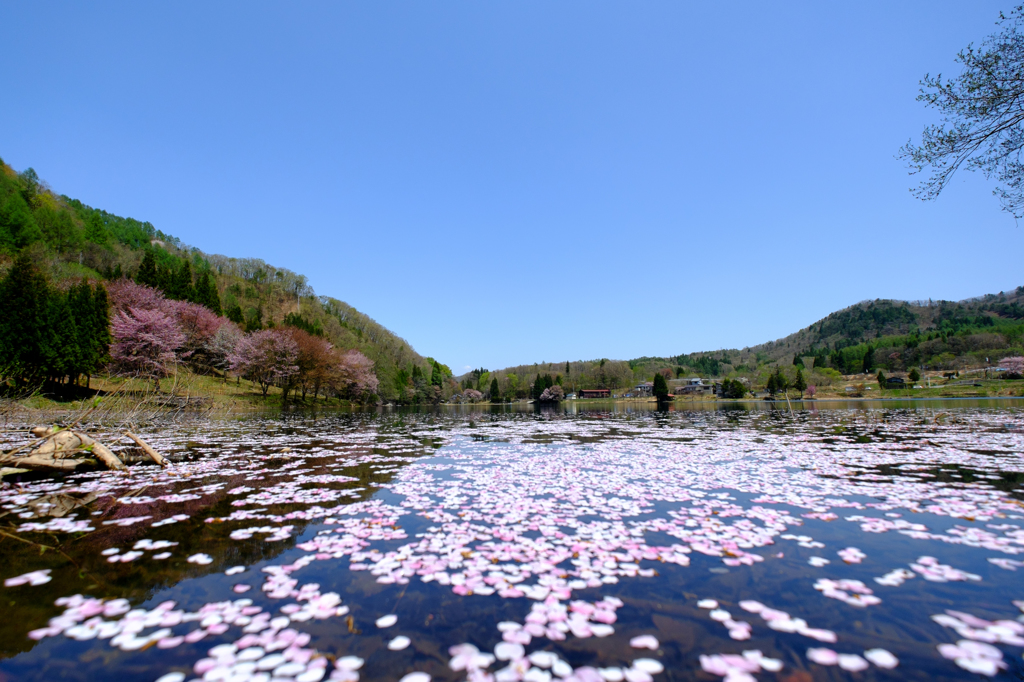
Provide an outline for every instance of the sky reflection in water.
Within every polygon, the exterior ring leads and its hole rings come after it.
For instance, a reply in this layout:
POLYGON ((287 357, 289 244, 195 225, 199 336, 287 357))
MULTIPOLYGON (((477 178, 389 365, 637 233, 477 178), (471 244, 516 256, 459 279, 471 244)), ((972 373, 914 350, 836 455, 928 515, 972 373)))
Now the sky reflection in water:
POLYGON ((143 436, 177 461, 172 472, 140 465, 127 477, 104 473, 6 483, 0 490, 3 532, 36 544, 1 536, 4 617, 0 622, 0 680, 143 680, 427 680, 698 680, 965 679, 976 673, 1024 676, 1024 421, 1019 410, 970 408, 871 411, 540 414, 493 413, 367 414, 191 423, 155 429, 143 436))

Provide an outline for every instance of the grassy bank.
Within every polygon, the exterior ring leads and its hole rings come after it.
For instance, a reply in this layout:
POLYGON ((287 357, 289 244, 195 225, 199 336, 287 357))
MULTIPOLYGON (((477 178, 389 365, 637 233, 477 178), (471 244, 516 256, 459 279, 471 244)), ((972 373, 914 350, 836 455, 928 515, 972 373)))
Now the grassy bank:
POLYGON ((283 391, 277 387, 270 387, 265 397, 258 385, 246 380, 199 375, 182 370, 160 381, 160 392, 156 393, 152 382, 112 377, 91 377, 90 388, 78 387, 51 387, 11 402, 11 409, 33 412, 74 413, 89 409, 99 400, 101 405, 125 413, 145 403, 153 406, 164 397, 172 396, 180 400, 200 398, 207 399, 204 404, 186 409, 222 414, 282 409, 286 405, 291 407, 336 409, 353 407, 351 401, 334 398, 302 399, 301 393, 289 392, 287 403, 283 402, 283 391))

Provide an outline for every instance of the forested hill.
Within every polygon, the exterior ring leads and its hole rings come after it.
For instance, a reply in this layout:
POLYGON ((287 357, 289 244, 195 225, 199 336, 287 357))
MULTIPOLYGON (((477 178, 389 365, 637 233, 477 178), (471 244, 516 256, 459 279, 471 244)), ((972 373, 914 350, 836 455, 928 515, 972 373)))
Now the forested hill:
POLYGON ((302 275, 255 258, 238 258, 204 253, 155 228, 151 223, 122 217, 52 191, 31 168, 20 174, 0 159, 0 278, 19 253, 26 253, 58 288, 66 288, 77 282, 113 280, 128 276, 165 292, 169 298, 192 300, 230 318, 247 331, 288 324, 329 339, 338 349, 357 349, 374 362, 381 398, 392 399, 411 382, 411 374, 430 376, 436 363, 417 354, 407 342, 353 307, 337 299, 316 294, 302 275))
POLYGON ((957 302, 932 300, 912 302, 884 299, 862 302, 831 314, 809 326, 781 339, 745 349, 744 352, 760 354, 774 360, 813 348, 843 348, 887 336, 936 333, 953 334, 969 328, 993 328, 1002 320, 1024 320, 1024 285, 1012 291, 986 295, 957 302))
POLYGON ((568 391, 584 388, 628 389, 658 373, 671 377, 743 377, 761 384, 775 365, 805 365, 811 356, 815 370, 852 374, 883 366, 888 371, 904 371, 921 366, 937 369, 958 369, 985 362, 986 356, 994 359, 1021 354, 1024 343, 1024 286, 1008 291, 957 302, 943 301, 910 302, 891 300, 864 301, 834 313, 782 339, 747 348, 688 353, 666 357, 644 357, 621 361, 607 359, 524 365, 491 371, 481 368, 457 378, 464 389, 472 388, 486 394, 498 390, 505 399, 536 395, 543 384, 562 384, 568 391))

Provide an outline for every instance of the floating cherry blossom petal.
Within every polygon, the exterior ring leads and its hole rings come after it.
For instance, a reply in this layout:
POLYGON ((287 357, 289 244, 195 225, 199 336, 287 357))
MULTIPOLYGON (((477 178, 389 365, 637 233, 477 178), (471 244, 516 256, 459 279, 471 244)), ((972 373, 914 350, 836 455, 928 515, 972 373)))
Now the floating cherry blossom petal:
POLYGON ((650 635, 642 635, 632 638, 630 641, 630 646, 634 648, 644 648, 652 650, 657 650, 659 646, 658 640, 654 637, 650 635))
POLYGON ((51 581, 51 569, 40 569, 42 570, 33 571, 16 577, 5 579, 4 584, 7 587, 19 586, 26 584, 33 586, 41 585, 51 581))
POLYGON ((431 678, 429 674, 422 672, 414 672, 407 674, 401 678, 400 682, 430 682, 431 678))
POLYGON ((398 651, 403 650, 411 644, 410 638, 401 635, 394 638, 388 643, 387 648, 393 651, 398 651))
POLYGON ((884 649, 878 648, 864 651, 864 658, 878 667, 885 669, 892 669, 898 666, 899 662, 896 656, 884 649))

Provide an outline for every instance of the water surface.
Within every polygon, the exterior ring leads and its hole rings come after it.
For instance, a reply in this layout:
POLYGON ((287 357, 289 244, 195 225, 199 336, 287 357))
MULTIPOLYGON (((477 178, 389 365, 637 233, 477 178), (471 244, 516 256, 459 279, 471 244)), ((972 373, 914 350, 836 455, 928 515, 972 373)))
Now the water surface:
POLYGON ((711 680, 968 679, 990 671, 1010 680, 1024 677, 1024 420, 1017 402, 794 406, 793 412, 750 404, 732 409, 655 412, 634 405, 602 411, 578 405, 546 412, 483 408, 417 413, 264 416, 155 426, 143 436, 176 462, 172 470, 137 464, 128 476, 99 472, 57 479, 7 477, 0 490, 0 578, 19 584, 0 587, 0 680, 178 679, 287 680, 454 680, 711 680))

